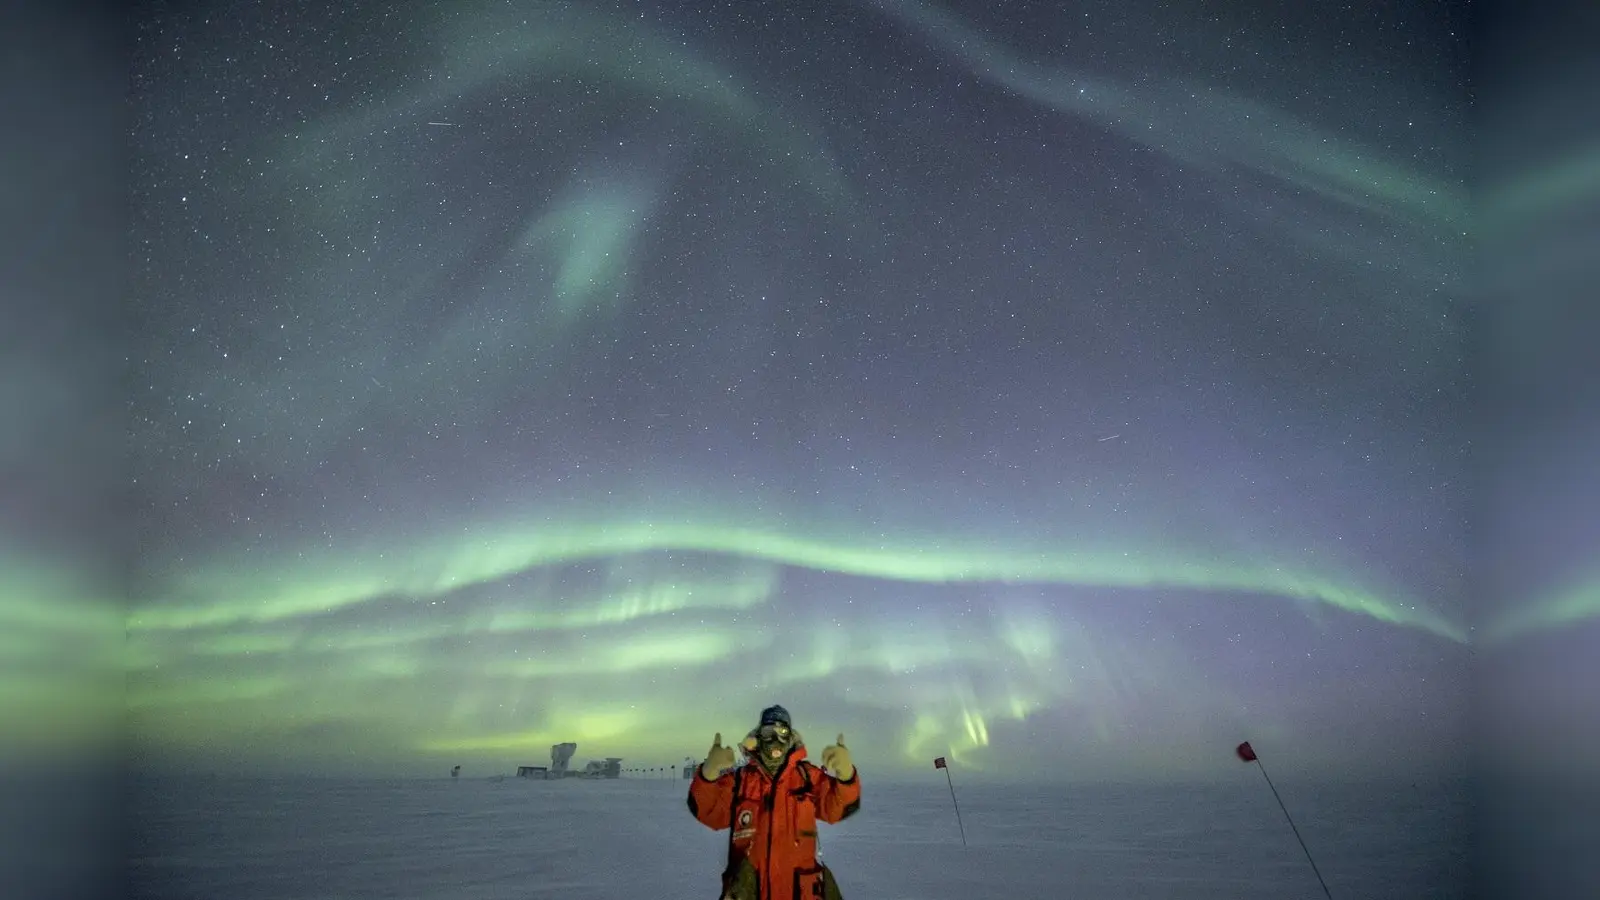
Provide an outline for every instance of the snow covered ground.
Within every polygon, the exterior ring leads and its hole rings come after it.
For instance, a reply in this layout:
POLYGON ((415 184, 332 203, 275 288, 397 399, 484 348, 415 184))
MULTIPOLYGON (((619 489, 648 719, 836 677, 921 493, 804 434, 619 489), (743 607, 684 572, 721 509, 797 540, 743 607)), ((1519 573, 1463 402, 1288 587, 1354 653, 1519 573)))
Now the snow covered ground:
MULTIPOLYGON (((704 900, 714 897, 727 837, 698 825, 687 813, 683 780, 535 781, 462 776, 460 780, 239 780, 212 777, 138 779, 130 797, 136 817, 128 847, 132 897, 246 900, 547 898, 704 900)), ((822 832, 824 858, 838 875, 846 900, 1021 900, 1025 898, 1281 900, 1322 897, 1321 887, 1262 780, 1199 788, 1105 786, 1036 788, 955 785, 969 845, 963 848, 945 780, 935 773, 920 783, 876 784, 867 779, 861 814, 822 832)), ((1336 900, 1464 898, 1469 880, 1465 787, 1408 784, 1359 788, 1278 785, 1336 900)))

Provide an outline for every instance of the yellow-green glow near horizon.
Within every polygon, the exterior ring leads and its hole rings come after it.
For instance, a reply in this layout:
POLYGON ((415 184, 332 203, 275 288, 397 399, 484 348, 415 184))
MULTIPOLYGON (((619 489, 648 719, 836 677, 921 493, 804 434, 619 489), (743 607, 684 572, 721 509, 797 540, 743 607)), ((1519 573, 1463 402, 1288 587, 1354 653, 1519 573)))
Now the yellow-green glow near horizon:
POLYGON ((54 751, 108 746, 114 741, 123 702, 121 645, 125 612, 112 587, 47 564, 0 555, 0 750, 54 751))
MULTIPOLYGON (((283 727, 312 715, 339 722, 359 721, 382 709, 389 738, 418 753, 540 760, 550 744, 571 740, 635 757, 700 743, 704 733, 732 728, 711 707, 685 712, 657 700, 706 680, 720 696, 806 695, 834 684, 860 685, 839 699, 881 710, 871 717, 880 733, 886 717, 902 735, 867 757, 898 767, 941 752, 977 770, 995 721, 1021 723, 1044 708, 1111 702, 1115 669, 1086 636, 1066 643, 1048 608, 1020 601, 976 631, 941 621, 867 628, 822 620, 813 628, 783 622, 782 572, 786 569, 851 576, 871 584, 996 583, 1021 591, 1029 586, 1246 592, 1313 601, 1353 614, 1463 642, 1465 630, 1439 617, 1320 579, 1221 566, 1121 555, 1016 553, 870 547, 737 528, 680 525, 516 530, 373 560, 326 573, 300 556, 258 573, 212 567, 174 580, 170 596, 220 598, 209 604, 142 603, 128 614, 129 701, 142 736, 160 746, 212 740, 186 723, 237 720, 239 729, 283 727), (449 712, 404 706, 414 683, 459 684, 449 712), (589 586, 566 586, 539 575, 565 566, 596 567, 608 573, 589 586), (469 663, 434 664, 435 644, 467 645, 469 663), (640 701, 599 713, 595 705, 620 692, 640 701), (534 730, 513 724, 530 707, 545 724, 534 730), (508 727, 484 729, 481 723, 504 719, 508 727)), ((1110 723, 1091 717, 1091 732, 1110 741, 1110 723)))
MULTIPOLYGON (((901 722, 902 737, 875 753, 880 764, 912 766, 924 756, 947 753, 967 767, 979 768, 995 721, 1025 722, 1034 712, 1089 698, 1104 699, 1113 667, 1085 635, 1068 641, 1045 608, 1013 603, 1016 612, 975 629, 936 619, 917 625, 849 628, 826 622, 798 631, 776 619, 778 567, 748 558, 728 567, 726 579, 681 584, 668 573, 679 565, 656 560, 654 581, 588 597, 518 593, 514 603, 467 604, 457 613, 417 595, 393 605, 378 624, 314 624, 307 608, 285 617, 198 616, 187 625, 137 609, 129 616, 130 704, 139 735, 157 746, 208 746, 218 731, 287 728, 308 718, 360 722, 382 709, 389 736, 415 752, 464 754, 486 760, 509 754, 537 760, 548 745, 567 740, 608 745, 610 755, 660 754, 662 745, 694 747, 706 731, 730 730, 714 703, 690 711, 658 698, 705 682, 719 696, 788 695, 842 682, 856 690, 842 696, 901 722), (452 712, 405 706, 417 683, 458 683, 452 712), (491 707, 514 719, 533 696, 543 727, 472 728, 491 707), (485 640, 467 665, 433 663, 430 642, 485 640), (620 690, 640 702, 597 712, 597 701, 620 690), (1005 675, 980 689, 972 678, 983 671, 1005 675), (226 669, 212 670, 206 660, 227 657, 226 669)), ((607 565, 638 570, 612 551, 607 565)), ((1109 724, 1101 720, 1091 730, 1110 740, 1109 724)))
MULTIPOLYGON (((967 769, 981 770, 993 721, 1023 722, 1038 711, 1072 701, 1076 691, 1105 689, 1096 677, 1082 684, 1084 646, 1062 647, 1048 617, 1003 620, 979 635, 933 624, 898 637, 868 636, 825 627, 809 639, 786 639, 794 656, 774 652, 782 629, 757 625, 704 625, 617 635, 598 633, 554 653, 523 657, 487 655, 470 669, 463 695, 478 694, 490 706, 529 692, 570 694, 538 729, 440 731, 441 722, 420 708, 413 717, 403 708, 410 683, 449 676, 429 664, 420 649, 396 653, 375 635, 371 648, 349 647, 329 658, 331 668, 317 672, 306 649, 290 655, 287 645, 240 634, 195 639, 193 648, 176 645, 165 662, 181 671, 199 655, 220 649, 281 660, 277 674, 237 675, 224 679, 134 679, 128 700, 140 736, 159 746, 207 746, 232 721, 241 732, 287 726, 308 717, 361 718, 372 712, 368 697, 387 697, 386 715, 415 729, 406 746, 415 752, 462 755, 487 762, 503 757, 539 761, 550 744, 574 739, 587 748, 601 742, 609 754, 651 758, 664 755, 664 747, 694 748, 708 730, 727 730, 731 724, 717 716, 721 702, 694 709, 658 701, 669 685, 724 684, 711 690, 759 698, 839 681, 854 686, 889 685, 909 679, 930 687, 906 695, 901 687, 883 691, 886 707, 906 703, 902 738, 867 754, 881 765, 914 767, 933 755, 948 755, 967 769), (975 668, 1009 668, 1013 682, 995 691, 977 693, 962 673, 975 668), (595 700, 623 682, 641 702, 597 712, 595 700), (767 665, 766 691, 740 686, 767 665), (199 713, 210 723, 202 732, 188 733, 184 724, 199 713), (598 694, 583 689, 584 681, 599 679, 598 694)), ((1568 626, 1600 612, 1593 603, 1574 614, 1538 616, 1547 628, 1568 626)), ((1532 615, 1484 629, 1495 641, 1509 640, 1514 623, 1525 634, 1532 615)), ((460 637, 464 627, 440 626, 434 637, 460 637)), ((1106 722, 1089 725, 1105 739, 1112 739, 1106 722)), ((1558 601, 1544 607, 1572 611, 1558 601)))

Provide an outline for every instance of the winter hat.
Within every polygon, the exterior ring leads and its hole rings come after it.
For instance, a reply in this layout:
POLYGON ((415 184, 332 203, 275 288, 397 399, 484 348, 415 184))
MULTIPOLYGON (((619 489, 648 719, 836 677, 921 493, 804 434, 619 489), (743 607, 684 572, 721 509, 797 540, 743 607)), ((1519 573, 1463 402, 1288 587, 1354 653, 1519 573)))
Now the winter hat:
POLYGON ((782 705, 773 705, 763 710, 760 715, 759 726, 778 724, 792 728, 792 721, 789 713, 782 705))

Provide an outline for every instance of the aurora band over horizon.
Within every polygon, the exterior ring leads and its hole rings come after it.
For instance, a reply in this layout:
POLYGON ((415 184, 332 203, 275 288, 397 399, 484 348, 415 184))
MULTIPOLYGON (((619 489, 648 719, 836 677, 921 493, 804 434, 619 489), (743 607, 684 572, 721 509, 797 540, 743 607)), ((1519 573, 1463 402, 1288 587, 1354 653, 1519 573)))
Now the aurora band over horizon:
MULTIPOLYGON (((1325 580, 1264 571, 1108 555, 965 553, 932 546, 927 550, 872 548, 733 528, 629 526, 512 531, 403 555, 404 567, 379 558, 360 565, 234 567, 210 575, 187 573, 171 582, 171 596, 228 598, 207 603, 143 603, 128 616, 129 703, 155 742, 184 741, 184 711, 206 707, 208 720, 260 721, 262 708, 293 718, 287 707, 310 695, 385 696, 417 681, 456 678, 484 682, 451 701, 454 716, 414 723, 413 749, 427 753, 531 753, 563 737, 640 752, 674 733, 640 706, 584 700, 544 710, 542 727, 458 731, 447 724, 495 697, 525 697, 530 685, 683 677, 685 671, 709 671, 741 659, 750 668, 780 643, 790 650, 765 683, 811 690, 843 672, 890 683, 916 671, 920 700, 897 740, 892 765, 914 765, 933 749, 949 748, 970 766, 996 718, 1020 719, 1082 689, 1054 666, 1091 653, 1087 637, 1068 635, 1046 609, 1018 606, 959 638, 937 620, 920 629, 885 624, 864 634, 794 638, 792 628, 763 622, 779 598, 782 567, 856 576, 872 583, 1001 583, 1243 592, 1306 600, 1460 643, 1466 630, 1429 612, 1325 580), (461 640, 485 648, 471 671, 430 665, 428 647, 461 640), (537 577, 565 567, 596 567, 608 573, 596 583, 537 577), (1007 669, 1003 683, 974 688, 972 672, 1007 669), (376 607, 381 628, 357 618, 363 607, 376 607), (213 666, 229 675, 196 678, 213 666)), ((903 701, 897 689, 884 699, 903 701)))
MULTIPOLYGON (((704 546, 658 537, 653 541, 611 542, 544 550, 527 569, 604 560, 611 576, 587 588, 569 586, 538 597, 527 584, 456 612, 438 612, 440 599, 525 573, 479 557, 475 568, 441 568, 431 589, 392 578, 375 565, 365 581, 340 578, 283 588, 278 596, 237 593, 238 606, 134 608, 127 617, 130 708, 156 742, 206 745, 205 733, 189 735, 165 716, 201 709, 243 728, 267 709, 289 717, 308 691, 363 692, 441 675, 422 656, 429 643, 479 638, 523 643, 539 650, 485 661, 475 670, 486 682, 641 677, 660 670, 705 669, 772 650, 778 633, 750 615, 774 600, 783 566, 824 568, 829 558, 823 547, 802 560, 795 541, 777 541, 746 554, 704 546), (344 605, 384 607, 383 627, 327 621, 327 611, 344 605), (258 664, 227 679, 195 678, 207 662, 247 658, 258 664), (577 650, 566 633, 609 628, 623 635, 577 650), (690 577, 673 576, 696 553, 710 553, 713 561, 696 560, 690 577), (709 614, 723 621, 709 628, 687 623, 709 614), (627 634, 630 624, 652 627, 627 634)), ((923 703, 900 737, 893 765, 916 766, 931 749, 952 747, 966 766, 979 768, 991 721, 1025 717, 1071 693, 1071 683, 1047 672, 1065 650, 1085 651, 1084 637, 1067 634, 1042 607, 987 622, 991 645, 978 646, 938 627, 896 628, 898 635, 830 640, 827 635, 799 644, 810 656, 791 657, 771 672, 769 686, 801 685, 854 669, 887 680, 924 668, 945 672, 945 685, 921 691, 923 703), (994 663, 993 645, 1029 673, 989 695, 973 690, 961 668, 994 663)), ((644 709, 582 701, 551 715, 542 728, 455 732, 418 722, 412 749, 431 753, 531 753, 563 735, 582 741, 619 743, 638 756, 655 749, 636 737, 643 728, 665 738, 644 709)), ((835 555, 856 574, 879 580, 1049 580, 1092 584, 1093 567, 1079 569, 1080 582, 1067 580, 1066 568, 1001 571, 1005 559, 972 559, 929 566, 880 554, 835 555)), ((40 636, 75 639, 107 630, 103 615, 66 616, 71 607, 48 603, 41 588, 17 585, 0 602, 13 636, 36 649, 49 646, 40 636)), ((1507 640, 1538 625, 1557 627, 1597 614, 1592 585, 1484 630, 1489 639, 1507 640)), ((1407 611, 1352 605, 1347 610, 1459 642, 1462 630, 1407 611)), ((49 678, 24 683, 7 678, 8 715, 40 701, 49 678)), ((1139 588, 1136 576, 1107 573, 1103 583, 1139 588)), ((1195 589, 1229 586, 1220 578, 1189 583, 1195 589)), ((233 582, 234 592, 258 580, 244 577, 233 582)), ((206 585, 223 594, 223 582, 206 585)))

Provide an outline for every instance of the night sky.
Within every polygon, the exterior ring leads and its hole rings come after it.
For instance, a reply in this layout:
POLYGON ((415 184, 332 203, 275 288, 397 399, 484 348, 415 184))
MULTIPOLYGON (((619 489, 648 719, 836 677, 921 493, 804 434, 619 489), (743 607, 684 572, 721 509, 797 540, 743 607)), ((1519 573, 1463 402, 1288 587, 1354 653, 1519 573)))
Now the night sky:
MULTIPOLYGON (((547 761, 554 742, 642 766, 702 756, 714 731, 742 734, 764 704, 783 702, 816 749, 842 730, 864 772, 918 772, 939 754, 969 773, 1148 778, 1223 773, 1246 737, 1277 767, 1318 773, 1459 771, 1468 758, 1472 471, 1468 45, 1464 14, 1449 6, 1114 2, 451 2, 179 4, 138 27, 132 102, 131 500, 140 515, 127 635, 130 734, 150 759, 343 771, 488 772, 547 761)), ((1535 585, 1592 614, 1578 577, 1535 585)))

